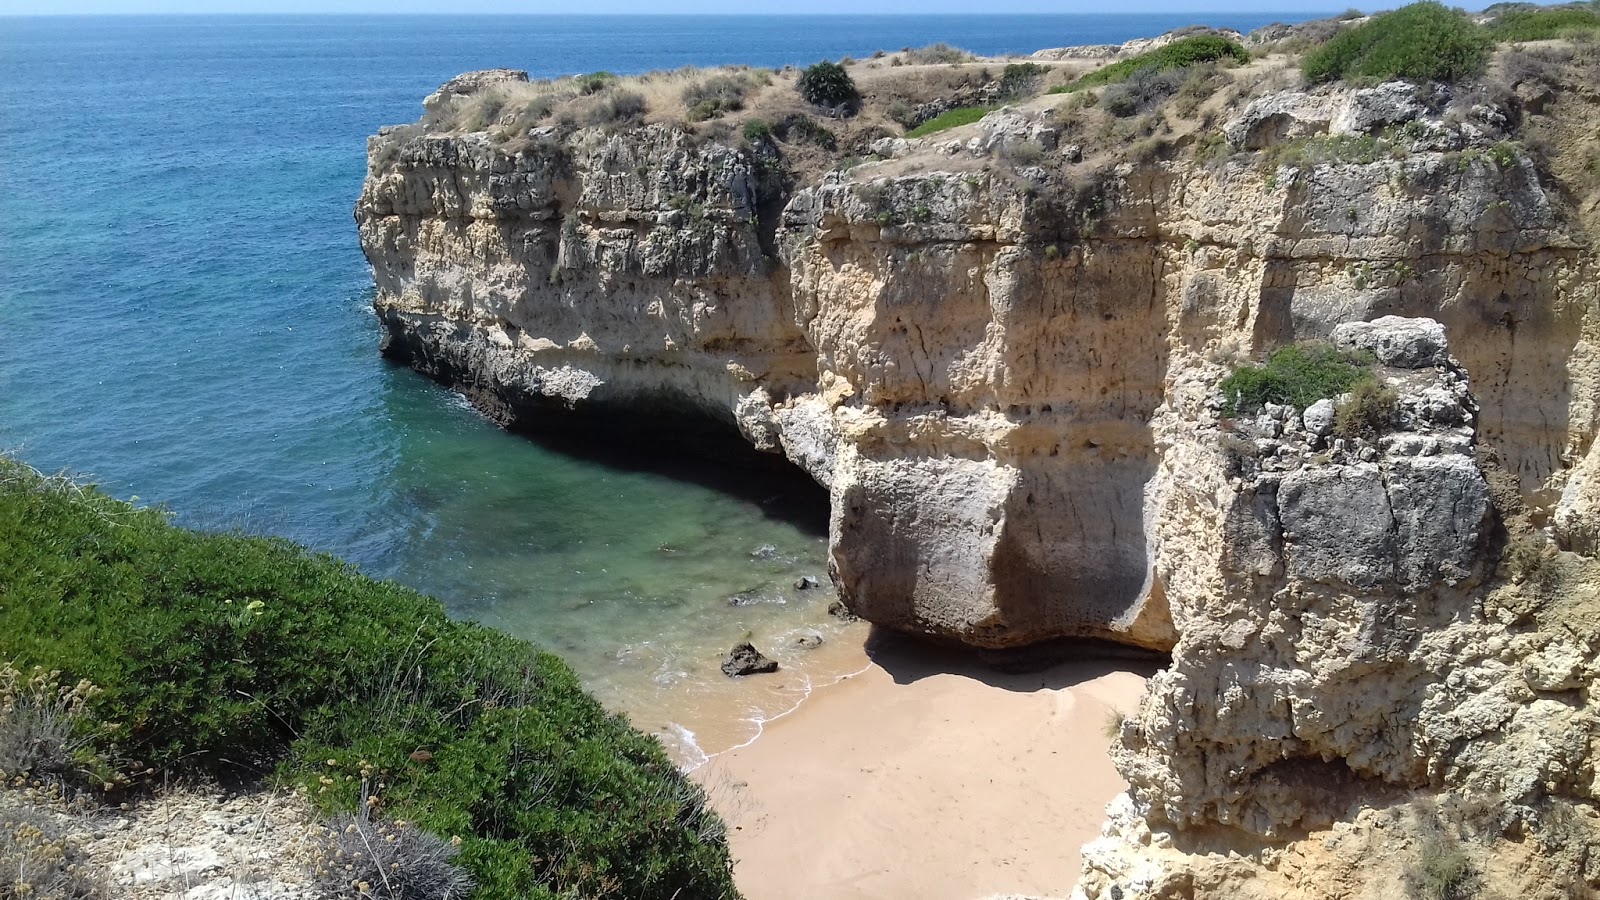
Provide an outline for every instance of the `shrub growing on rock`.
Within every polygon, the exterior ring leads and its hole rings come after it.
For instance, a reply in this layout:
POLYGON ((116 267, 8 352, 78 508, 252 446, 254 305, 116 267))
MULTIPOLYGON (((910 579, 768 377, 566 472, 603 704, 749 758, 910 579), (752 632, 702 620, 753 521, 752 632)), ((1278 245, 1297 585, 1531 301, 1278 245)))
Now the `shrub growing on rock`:
POLYGON ((1224 415, 1252 414, 1260 411, 1267 403, 1289 405, 1301 411, 1318 400, 1338 396, 1370 376, 1368 368, 1330 345, 1291 345, 1274 352, 1263 366, 1244 366, 1224 378, 1220 384, 1225 400, 1224 415))
POLYGON ((1424 0, 1381 15, 1337 35, 1305 56, 1301 68, 1308 81, 1319 82, 1339 79, 1380 81, 1394 79, 1456 81, 1482 70, 1490 43, 1489 35, 1464 14, 1432 0, 1424 0))
POLYGON ((1398 394, 1375 378, 1368 376, 1357 382, 1348 390, 1349 396, 1335 409, 1334 434, 1347 439, 1360 438, 1372 439, 1388 431, 1397 408, 1398 394))
POLYGON ((853 110, 860 97, 855 83, 843 66, 830 61, 823 61, 808 67, 797 80, 797 90, 807 102, 827 110, 846 111, 853 110))

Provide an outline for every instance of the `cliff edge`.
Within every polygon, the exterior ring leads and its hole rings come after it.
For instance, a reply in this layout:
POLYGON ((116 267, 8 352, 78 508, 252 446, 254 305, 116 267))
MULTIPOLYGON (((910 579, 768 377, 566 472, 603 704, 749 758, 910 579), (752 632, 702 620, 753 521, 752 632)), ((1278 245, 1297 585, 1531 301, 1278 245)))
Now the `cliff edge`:
POLYGON ((376 135, 356 219, 376 280, 387 353, 458 389, 507 426, 534 428, 573 411, 636 424, 655 440, 719 429, 806 471, 829 493, 832 576, 850 609, 878 625, 989 649, 1089 636, 1172 653, 1139 713, 1122 724, 1117 761, 1131 788, 1085 862, 1088 897, 1377 896, 1384 848, 1403 867, 1462 847, 1464 797, 1485 804, 1493 861, 1468 860, 1488 880, 1521 840, 1522 891, 1600 888, 1594 829, 1595 522, 1600 496, 1597 222, 1600 66, 1590 44, 1505 45, 1476 82, 1304 83, 1289 32, 1252 36, 1260 51, 1247 63, 1186 66, 1179 77, 1085 91, 1082 76, 1152 46, 1043 53, 1026 63, 888 56, 847 66, 861 88, 856 116, 833 119, 797 99, 794 73, 745 70, 531 83, 510 70, 462 76, 429 99, 423 121, 376 135), (1289 402, 1241 405, 1228 379, 1282 349, 1311 343, 1338 349, 1368 385, 1289 402))

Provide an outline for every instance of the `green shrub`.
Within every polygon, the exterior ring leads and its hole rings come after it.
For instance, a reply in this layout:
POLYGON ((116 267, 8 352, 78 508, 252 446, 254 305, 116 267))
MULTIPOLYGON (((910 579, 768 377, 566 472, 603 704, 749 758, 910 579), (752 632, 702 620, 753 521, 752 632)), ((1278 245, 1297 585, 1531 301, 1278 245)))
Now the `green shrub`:
POLYGON ((1581 32, 1600 30, 1600 9, 1573 6, 1551 8, 1509 9, 1488 25, 1489 35, 1498 42, 1518 42, 1553 39, 1581 32))
POLYGON ((1305 56, 1301 67, 1308 81, 1395 79, 1457 81, 1482 69, 1490 43, 1487 33, 1459 11, 1450 9, 1433 0, 1424 0, 1381 15, 1337 35, 1305 56))
POLYGON ((907 63, 917 65, 955 64, 967 62, 975 58, 971 53, 942 42, 924 47, 904 50, 903 55, 907 63))
POLYGON ((588 95, 597 93, 607 88, 617 80, 617 76, 607 71, 598 71, 593 73, 576 76, 573 81, 580 95, 588 95))
POLYGON ((991 106, 973 106, 950 110, 920 125, 905 134, 909 138, 918 138, 952 128, 977 122, 995 108, 991 106))
POLYGON ((1367 367, 1328 345, 1293 345, 1274 352, 1263 366, 1244 366, 1225 377, 1219 385, 1225 397, 1224 414, 1230 416, 1259 412, 1266 403, 1286 404, 1302 411, 1317 400, 1336 397, 1369 376, 1367 367))
POLYGON ((1041 80, 1048 71, 1047 67, 1031 62, 1007 64, 999 81, 999 89, 1001 97, 1009 99, 1025 98, 1038 93, 1041 80))
POLYGON ((1195 64, 1230 59, 1243 64, 1250 61, 1250 54, 1238 44, 1216 35, 1200 35, 1179 39, 1155 49, 1106 66, 1085 75, 1070 84, 1051 89, 1051 93, 1061 93, 1120 82, 1145 69, 1160 71, 1183 68, 1195 64))
POLYGON ((772 135, 772 128, 766 121, 759 119, 750 119, 744 123, 742 131, 745 141, 753 145, 771 140, 772 135))
POLYGON ((0 459, 0 650, 22 666, 40 666, 99 686, 89 704, 102 754, 158 778, 200 772, 232 778, 264 775, 302 787, 330 813, 355 809, 375 782, 374 809, 442 836, 461 837, 460 859, 478 884, 477 900, 499 900, 562 893, 658 898, 735 897, 722 824, 652 739, 601 709, 561 661, 505 634, 447 618, 438 602, 393 583, 371 581, 347 565, 276 539, 195 533, 172 526, 161 512, 131 506, 0 459))
POLYGON ((844 67, 835 62, 823 61, 808 67, 800 76, 797 82, 797 90, 808 103, 828 109, 853 109, 859 98, 856 86, 844 67))
POLYGON ((1348 439, 1360 438, 1373 439, 1388 431, 1398 404, 1398 393, 1369 375, 1358 381, 1348 389, 1349 397, 1337 407, 1335 414, 1334 432, 1336 436, 1348 439))

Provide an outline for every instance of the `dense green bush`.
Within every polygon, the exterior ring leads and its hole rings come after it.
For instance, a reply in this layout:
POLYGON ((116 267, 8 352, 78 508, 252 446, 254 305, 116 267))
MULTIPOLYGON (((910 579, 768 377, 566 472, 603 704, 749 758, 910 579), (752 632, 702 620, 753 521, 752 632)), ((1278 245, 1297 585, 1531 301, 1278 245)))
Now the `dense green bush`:
POLYGON ((918 138, 952 128, 977 122, 995 107, 989 106, 974 106, 953 109, 925 122, 907 133, 907 138, 918 138))
POLYGON ((808 67, 800 76, 797 82, 797 90, 806 101, 814 105, 830 109, 853 109, 859 98, 857 87, 844 67, 838 63, 823 61, 808 67))
POLYGON ((1250 60, 1249 52, 1238 44, 1216 35, 1199 35, 1179 39, 1152 50, 1106 66, 1085 75, 1070 84, 1051 89, 1051 93, 1061 93, 1120 82, 1143 70, 1163 71, 1181 68, 1200 63, 1228 60, 1244 63, 1250 60))
POLYGON ((1490 35, 1497 41, 1516 42, 1553 39, 1579 32, 1600 30, 1600 7, 1588 6, 1564 6, 1560 7, 1508 10, 1488 25, 1490 35))
POLYGON ((439 603, 396 584, 369 580, 347 565, 277 539, 196 533, 172 526, 162 512, 140 509, 0 459, 0 655, 21 667, 42 666, 100 686, 89 707, 102 728, 93 732, 101 753, 151 777, 197 772, 229 777, 270 776, 305 787, 329 811, 353 809, 369 791, 380 810, 437 834, 462 837, 460 860, 472 871, 482 900, 575 894, 660 898, 736 897, 721 823, 652 739, 600 708, 560 660, 509 636, 447 618, 439 603))
POLYGON ((1250 414, 1257 412, 1267 403, 1286 404, 1302 411, 1317 400, 1336 397, 1370 376, 1367 366, 1328 345, 1293 345, 1274 352, 1263 366, 1244 366, 1224 378, 1220 385, 1225 398, 1224 415, 1250 414))
POLYGON ((1459 11, 1450 9, 1433 0, 1424 0, 1381 15, 1333 37, 1330 41, 1306 54, 1301 67, 1306 78, 1311 82, 1366 79, 1379 81, 1393 79, 1457 81, 1482 69, 1491 42, 1488 34, 1459 11))
POLYGON ((753 145, 772 140, 772 127, 764 120, 756 118, 745 121, 742 131, 745 141, 753 145))

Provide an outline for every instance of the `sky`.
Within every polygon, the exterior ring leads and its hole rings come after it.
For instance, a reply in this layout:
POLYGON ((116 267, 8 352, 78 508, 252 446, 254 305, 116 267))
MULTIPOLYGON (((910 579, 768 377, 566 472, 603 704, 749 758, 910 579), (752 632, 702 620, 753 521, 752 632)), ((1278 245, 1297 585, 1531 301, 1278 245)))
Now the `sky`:
MULTIPOLYGON (((279 13, 284 14, 329 13, 393 13, 638 14, 642 13, 723 14, 753 14, 808 13, 819 14, 1060 13, 1223 12, 1320 13, 1342 11, 1350 3, 1331 0, 1123 0, 1113 5, 1085 0, 841 0, 671 0, 587 0, 576 5, 569 0, 0 0, 0 15, 21 14, 279 13)), ((1401 0, 1363 4, 1362 9, 1391 8, 1401 0)))

